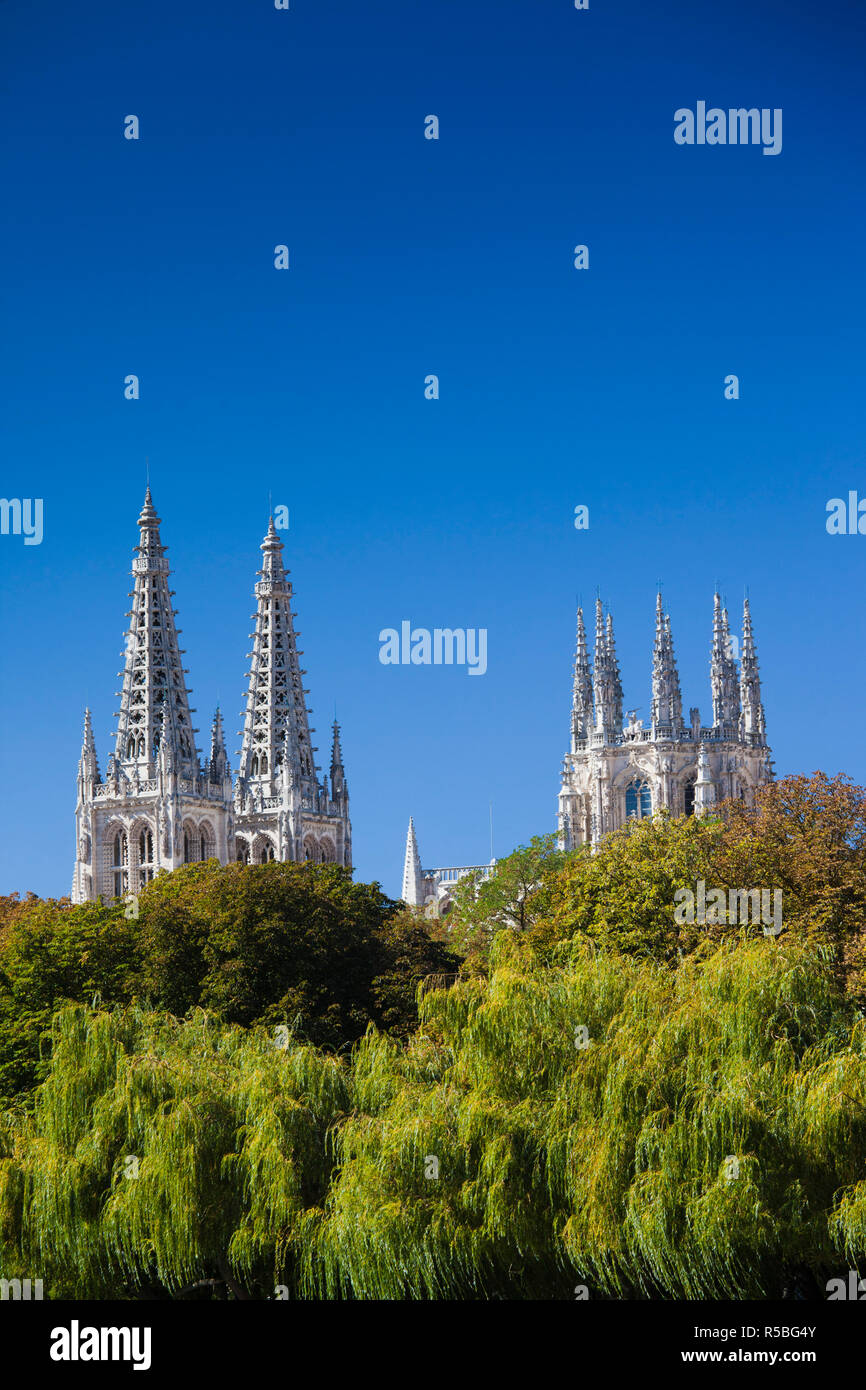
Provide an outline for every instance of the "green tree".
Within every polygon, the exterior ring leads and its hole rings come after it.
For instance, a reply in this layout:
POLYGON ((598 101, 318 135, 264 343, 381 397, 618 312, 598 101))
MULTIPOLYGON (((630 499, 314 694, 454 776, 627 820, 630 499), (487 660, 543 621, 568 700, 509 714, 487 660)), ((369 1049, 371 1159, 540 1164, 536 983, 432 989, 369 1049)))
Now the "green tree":
POLYGON ((339 1128, 339 1165, 308 1256, 307 1293, 368 1298, 571 1298, 577 1283, 604 1297, 734 1298, 779 1297, 792 1268, 805 1268, 819 1279, 866 1256, 866 1029, 822 962, 804 944, 763 939, 726 943, 704 962, 692 957, 677 972, 653 962, 596 950, 583 939, 560 948, 558 965, 541 965, 526 940, 502 931, 493 944, 491 974, 424 997, 421 1027, 407 1052, 371 1033, 361 1046, 355 1068, 356 1112, 339 1128))
POLYGON ((295 1292, 301 1260, 298 1244, 309 1211, 323 1201, 332 1165, 329 1131, 350 1105, 347 1070, 339 1060, 271 1030, 248 1031, 219 1024, 198 1010, 185 1022, 131 1008, 102 1014, 69 1005, 57 1016, 51 1072, 37 1093, 34 1114, 7 1114, 0 1129, 0 1277, 25 1277, 36 1269, 50 1297, 101 1298, 228 1289, 237 1297, 273 1297, 277 1284, 295 1292))
POLYGON ((493 937, 499 930, 506 929, 519 933, 526 932, 549 908, 558 876, 567 858, 557 847, 557 835, 550 835, 532 837, 528 844, 497 861, 490 875, 484 879, 478 872, 467 875, 457 883, 453 896, 453 906, 447 918, 447 934, 450 944, 465 957, 467 969, 483 969, 493 937))
POLYGON ((123 904, 70 906, 68 902, 10 901, 0 929, 0 1100, 28 1092, 47 1071, 52 1015, 64 1001, 125 1003, 135 999, 180 1016, 199 1006, 227 1021, 247 1025, 257 1022, 292 1024, 307 1040, 335 1050, 352 1046, 372 1022, 405 1038, 417 1023, 416 989, 422 979, 456 973, 460 960, 373 885, 353 883, 348 871, 329 865, 271 863, 263 866, 219 865, 215 860, 159 875, 139 896, 138 917, 126 917, 123 904))
POLYGON ((0 928, 0 1101, 29 1090, 47 1073, 52 1016, 63 1000, 128 1002, 135 992, 140 965, 140 935, 136 921, 125 918, 122 905, 105 907, 97 903, 73 907, 66 903, 32 897, 7 914, 0 928))

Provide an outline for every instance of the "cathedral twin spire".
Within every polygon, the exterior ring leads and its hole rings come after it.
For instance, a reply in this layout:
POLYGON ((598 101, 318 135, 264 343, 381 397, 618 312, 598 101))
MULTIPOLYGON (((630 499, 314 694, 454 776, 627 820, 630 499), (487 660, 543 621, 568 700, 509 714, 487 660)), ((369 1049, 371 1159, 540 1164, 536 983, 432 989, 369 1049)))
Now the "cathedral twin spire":
POLYGON ((257 601, 239 775, 233 790, 220 709, 215 712, 208 756, 202 765, 196 746, 189 692, 169 585, 169 562, 160 535, 160 523, 149 487, 138 519, 139 535, 132 566, 133 579, 117 727, 105 783, 101 783, 90 714, 87 710, 79 766, 76 820, 77 857, 72 891, 75 902, 116 895, 149 881, 159 869, 212 858, 264 864, 268 859, 334 862, 351 868, 351 830, 339 727, 334 721, 330 778, 317 772, 291 608, 292 588, 282 561, 283 546, 272 517, 262 546, 263 560, 255 588, 257 601))

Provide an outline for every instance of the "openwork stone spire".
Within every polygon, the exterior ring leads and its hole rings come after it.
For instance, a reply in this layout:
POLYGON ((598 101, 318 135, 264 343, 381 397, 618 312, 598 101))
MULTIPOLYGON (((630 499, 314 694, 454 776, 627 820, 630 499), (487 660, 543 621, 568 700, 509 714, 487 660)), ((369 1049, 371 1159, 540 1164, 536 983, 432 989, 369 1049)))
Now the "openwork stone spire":
POLYGON ((251 660, 239 774, 235 790, 235 831, 239 857, 248 862, 311 860, 351 867, 351 831, 348 794, 339 741, 339 727, 335 725, 331 764, 331 789, 326 774, 320 778, 315 763, 305 691, 293 624, 292 587, 282 561, 283 546, 271 517, 262 547, 263 561, 255 588, 257 603, 251 660))
POLYGON ((261 547, 264 557, 255 591, 258 602, 250 670, 239 772, 244 787, 269 797, 277 794, 277 774, 286 759, 297 776, 302 797, 313 798, 317 788, 310 728, 295 633, 293 628, 292 587, 282 560, 283 546, 272 519, 261 547))
POLYGON ((572 715, 572 739, 573 745, 586 739, 592 731, 593 723, 593 686, 591 669, 587 646, 583 610, 579 607, 577 611, 577 633, 574 669, 572 715))
POLYGON ((622 731, 622 711, 623 695, 615 648, 612 620, 609 614, 605 623, 600 597, 596 602, 596 614, 594 672, 595 722, 597 731, 603 732, 606 738, 613 738, 622 731))
POLYGON ((761 696, 761 687, 757 657, 753 634, 749 602, 747 597, 744 602, 743 621, 743 635, 741 655, 740 690, 741 714, 740 721, 741 735, 750 736, 762 746, 765 741, 765 719, 761 696))
POLYGON ((134 586, 126 642, 126 654, 115 748, 108 760, 105 780, 101 782, 89 713, 86 718, 79 770, 76 812, 76 858, 73 874, 73 902, 119 899, 143 891, 161 870, 172 870, 183 864, 217 858, 222 864, 235 857, 231 802, 231 784, 219 715, 215 721, 207 772, 203 777, 194 741, 189 700, 169 586, 169 568, 159 531, 160 522, 148 487, 139 520, 140 538, 133 564, 134 586))
POLYGON ((669 615, 664 614, 661 593, 658 593, 656 608, 656 627, 653 654, 652 697, 652 722, 655 727, 676 731, 682 727, 682 704, 679 678, 674 653, 669 615))
POLYGON ((713 724, 716 728, 738 726, 740 710, 739 684, 736 663, 733 658, 726 610, 722 609, 720 595, 716 592, 714 599, 713 643, 711 653, 711 683, 713 714, 713 724))
POLYGON ((160 744, 164 739, 180 776, 192 779, 200 773, 186 683, 169 587, 169 565, 159 531, 160 522, 148 487, 139 520, 140 538, 131 570, 134 578, 133 607, 126 616, 131 620, 126 635, 126 652, 115 748, 116 768, 128 776, 152 777, 160 744))

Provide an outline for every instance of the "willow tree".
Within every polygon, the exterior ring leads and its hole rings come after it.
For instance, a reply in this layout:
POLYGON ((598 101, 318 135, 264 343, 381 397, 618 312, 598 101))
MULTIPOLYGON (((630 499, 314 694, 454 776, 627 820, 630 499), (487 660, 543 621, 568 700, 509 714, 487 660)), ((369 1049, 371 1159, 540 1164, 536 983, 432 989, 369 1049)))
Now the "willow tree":
POLYGON ((736 1298, 778 1296, 792 1267, 826 1280, 858 1267, 866 1251, 866 1026, 835 976, 807 942, 762 937, 695 951, 679 968, 597 949, 583 938, 560 945, 553 964, 541 964, 526 937, 504 930, 494 940, 489 974, 423 993, 420 1026, 407 1046, 370 1028, 349 1066, 278 1031, 219 1025, 200 1011, 184 1022, 127 1008, 105 1014, 71 1006, 57 1017, 50 1073, 36 1092, 33 1113, 7 1115, 0 1130, 0 1276, 42 1278, 50 1295, 103 1296, 162 1288, 175 1296, 210 1280, 239 1296, 272 1297, 278 1284, 291 1296, 368 1299, 642 1297, 736 1298))
POLYGON ((371 1032, 355 1060, 356 1113, 340 1128, 339 1165, 323 1215, 311 1215, 305 1284, 307 1294, 369 1298, 630 1297, 730 1298, 780 1296, 788 1270, 804 1266, 821 1278, 866 1249, 866 1034, 823 963, 803 945, 761 939, 723 947, 703 962, 696 956, 675 973, 654 963, 594 952, 585 942, 561 949, 557 967, 540 966, 525 942, 503 932, 494 941, 491 977, 425 996, 420 1031, 407 1052, 371 1032))
POLYGON ((200 1010, 185 1022, 131 1008, 99 1013, 71 1005, 57 1015, 50 1075, 37 1092, 33 1114, 6 1114, 0 1145, 0 1275, 41 1277, 50 1296, 117 1297, 155 1288, 175 1293, 197 1286, 225 1286, 237 1296, 273 1297, 278 1284, 290 1294, 295 1284, 297 1230, 308 1207, 323 1202, 331 1166, 328 1130, 349 1105, 346 1070, 338 1059, 296 1043, 283 1028, 250 1031, 218 1025, 200 1010))

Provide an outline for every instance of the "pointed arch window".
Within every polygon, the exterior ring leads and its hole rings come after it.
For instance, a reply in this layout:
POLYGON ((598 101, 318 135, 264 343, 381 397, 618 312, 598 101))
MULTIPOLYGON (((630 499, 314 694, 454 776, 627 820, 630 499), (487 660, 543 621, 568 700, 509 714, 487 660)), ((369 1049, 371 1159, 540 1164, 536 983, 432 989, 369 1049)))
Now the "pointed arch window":
POLYGON ((692 779, 685 783, 684 790, 684 814, 691 817, 695 812, 695 781, 692 779))
POLYGON ((644 780, 634 779, 628 786, 626 790, 626 818, 645 818, 652 815, 652 801, 650 788, 644 780))
POLYGON ((129 854, 128 839, 125 832, 121 831, 115 835, 113 847, 113 884, 114 896, 118 898, 122 897, 128 892, 129 886, 128 868, 129 864, 129 854))
POLYGON ((184 863, 190 863, 192 860, 192 844, 191 837, 188 831, 184 831, 183 844, 184 842, 184 863))
POLYGON ((248 843, 242 841, 238 841, 237 846, 237 862, 248 865, 250 862, 250 849, 248 843))
POLYGON ((145 828, 140 831, 138 842, 139 874, 139 880, 141 887, 154 879, 156 867, 154 856, 154 837, 151 828, 145 828))

